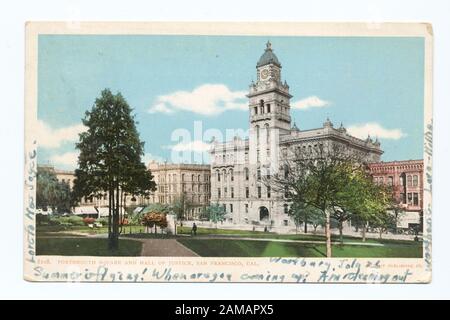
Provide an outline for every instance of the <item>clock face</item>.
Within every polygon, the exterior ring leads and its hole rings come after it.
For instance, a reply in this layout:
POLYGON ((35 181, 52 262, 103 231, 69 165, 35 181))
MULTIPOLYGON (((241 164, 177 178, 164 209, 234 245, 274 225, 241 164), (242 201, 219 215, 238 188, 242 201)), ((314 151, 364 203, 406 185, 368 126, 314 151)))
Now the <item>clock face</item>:
POLYGON ((261 78, 263 79, 267 79, 267 78, 269 74, 269 73, 267 69, 265 69, 261 71, 261 78))

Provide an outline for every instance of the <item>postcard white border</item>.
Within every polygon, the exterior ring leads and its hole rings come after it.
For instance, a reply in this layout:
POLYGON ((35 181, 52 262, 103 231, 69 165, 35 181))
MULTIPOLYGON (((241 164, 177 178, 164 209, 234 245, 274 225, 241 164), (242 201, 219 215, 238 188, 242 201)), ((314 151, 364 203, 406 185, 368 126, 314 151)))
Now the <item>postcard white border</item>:
POLYGON ((217 282, 234 283, 238 282, 287 283, 429 283, 431 279, 431 235, 432 135, 432 57, 433 40, 432 27, 429 23, 356 23, 238 22, 27 22, 26 29, 25 119, 25 166, 24 189, 24 279, 31 281, 116 282, 217 282), (37 116, 37 74, 38 34, 107 34, 216 35, 262 35, 293 36, 365 36, 424 37, 425 45, 424 112, 424 219, 424 258, 376 258, 372 259, 354 258, 306 258, 274 260, 270 258, 222 258, 96 257, 36 256, 35 222, 33 214, 35 199, 36 149, 35 132, 37 116), (334 276, 322 282, 325 270, 334 276))

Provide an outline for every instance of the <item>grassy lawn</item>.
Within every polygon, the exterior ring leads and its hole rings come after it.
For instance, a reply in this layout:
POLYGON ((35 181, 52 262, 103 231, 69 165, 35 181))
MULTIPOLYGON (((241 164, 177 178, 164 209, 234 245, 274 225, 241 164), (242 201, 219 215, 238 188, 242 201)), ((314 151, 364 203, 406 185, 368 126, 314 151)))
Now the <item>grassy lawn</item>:
POLYGON ((119 241, 119 247, 118 251, 109 251, 107 248, 107 239, 91 238, 69 238, 56 237, 52 238, 37 238, 37 247, 36 251, 37 255, 51 255, 74 256, 140 256, 142 246, 142 242, 131 240, 125 240, 123 239, 119 241))
MULTIPOLYGON (((89 234, 104 234, 108 233, 108 227, 104 226, 100 228, 90 228, 87 226, 37 226, 37 235, 47 235, 51 233, 62 232, 77 232, 89 234)), ((146 229, 140 225, 134 225, 132 226, 127 226, 123 227, 122 234, 129 234, 131 229, 131 233, 141 233, 146 229)))
MULTIPOLYGON (((255 235, 266 235, 270 234, 275 235, 275 233, 267 233, 260 231, 240 230, 213 228, 206 228, 200 227, 198 228, 197 229, 197 235, 238 235, 242 236, 255 235)), ((180 234, 191 234, 192 227, 182 227, 178 226, 177 229, 177 233, 180 234)))
MULTIPOLYGON (((241 240, 205 239, 190 239, 178 239, 178 241, 201 256, 206 257, 324 257, 326 252, 325 244, 282 243, 278 242, 241 240)), ((421 244, 413 243, 414 244, 394 245, 387 245, 380 247, 371 246, 337 245, 333 245, 333 257, 422 257, 422 248, 421 244)))
MULTIPOLYGON (((325 241, 325 236, 320 234, 314 235, 312 232, 308 234, 278 234, 271 232, 240 230, 220 229, 199 227, 197 230, 197 236, 232 236, 247 237, 265 239, 299 240, 325 241)), ((401 244, 414 244, 414 241, 404 240, 378 239, 370 238, 366 238, 366 243, 401 244)), ((362 241, 361 237, 343 236, 344 242, 360 242, 362 241)), ((178 234, 191 234, 191 227, 178 227, 177 230, 178 234)), ((332 235, 332 241, 340 241, 339 235, 332 235)))

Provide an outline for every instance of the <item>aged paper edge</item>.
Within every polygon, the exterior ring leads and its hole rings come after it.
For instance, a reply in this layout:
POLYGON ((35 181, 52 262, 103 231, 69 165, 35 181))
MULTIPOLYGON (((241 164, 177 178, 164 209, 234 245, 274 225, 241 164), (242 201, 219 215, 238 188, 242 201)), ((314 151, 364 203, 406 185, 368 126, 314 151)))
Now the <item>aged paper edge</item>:
MULTIPOLYGON (((37 118, 37 74, 38 34, 72 34, 87 35, 91 34, 184 35, 231 35, 254 36, 260 35, 295 36, 339 36, 348 37, 357 36, 424 37, 425 44, 424 89, 424 217, 424 257, 416 259, 394 258, 367 259, 363 258, 347 259, 346 264, 359 263, 367 269, 367 264, 379 259, 385 267, 373 272, 383 272, 399 271, 396 266, 400 266, 401 271, 407 266, 416 265, 417 272, 403 283, 431 283, 431 213, 432 195, 431 191, 432 163, 432 85, 433 33, 431 23, 382 23, 310 22, 306 23, 292 22, 27 22, 25 27, 26 31, 25 75, 25 149, 24 206, 24 279, 29 281, 76 282, 211 282, 214 277, 216 283, 228 282, 225 276, 236 274, 242 267, 207 265, 204 272, 209 274, 209 278, 179 279, 173 277, 169 280, 152 278, 147 272, 151 265, 166 264, 174 274, 193 274, 198 272, 199 267, 195 265, 196 261, 234 263, 239 262, 244 263, 244 269, 253 269, 247 262, 255 262, 260 265, 254 270, 254 274, 276 274, 277 270, 280 274, 300 273, 298 267, 288 263, 284 264, 271 263, 269 258, 186 258, 146 257, 85 257, 35 256, 36 245, 34 216, 29 213, 33 210, 34 200, 37 143, 34 139, 35 125, 37 118), (60 274, 81 275, 65 279, 45 278, 37 274, 38 259, 54 262, 63 260, 61 266, 53 266, 45 271, 52 275, 60 274), (90 263, 98 264, 97 268, 87 271, 90 263), (194 262, 194 268, 182 264, 186 262, 194 262), (142 274, 144 265, 149 265, 142 274), (89 279, 86 274, 92 274, 89 279)), ((329 264, 335 268, 344 258, 300 258, 298 260, 309 264, 316 263, 329 264)), ((263 279, 245 279, 233 278, 232 283, 276 283, 272 281, 267 281, 263 279)), ((315 270, 307 267, 300 272, 308 276, 300 283, 319 283, 307 277, 315 270)), ((331 283, 379 283, 376 281, 351 281, 339 280, 331 283)), ((293 283, 297 282, 292 279, 282 283, 293 283)), ((399 283, 396 281, 386 281, 386 283, 399 283)))

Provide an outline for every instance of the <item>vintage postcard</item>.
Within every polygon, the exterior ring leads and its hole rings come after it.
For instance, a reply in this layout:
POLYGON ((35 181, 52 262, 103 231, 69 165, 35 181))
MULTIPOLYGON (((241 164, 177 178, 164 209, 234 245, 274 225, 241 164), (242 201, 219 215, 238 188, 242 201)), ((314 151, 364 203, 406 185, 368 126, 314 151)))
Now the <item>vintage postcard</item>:
POLYGON ((24 279, 31 281, 114 282, 419 283, 431 282, 432 99, 432 26, 425 23, 222 23, 29 22, 26 26, 25 169, 24 186, 24 279))

